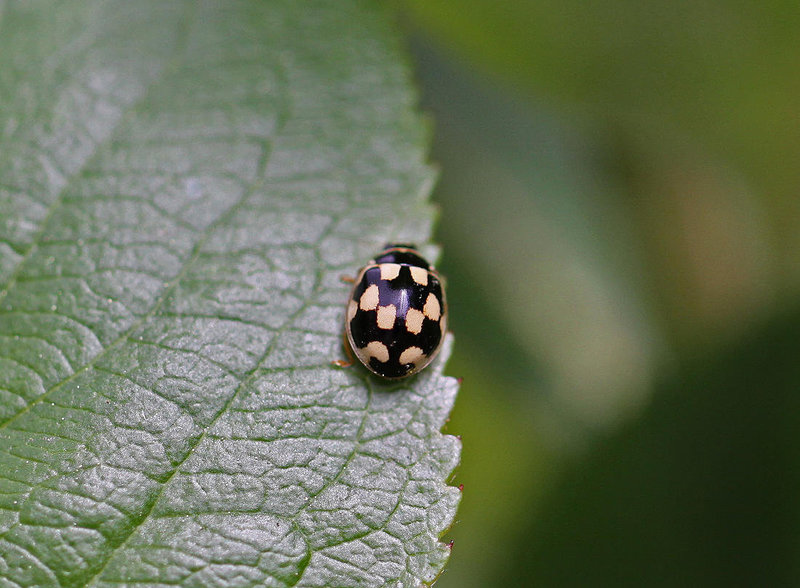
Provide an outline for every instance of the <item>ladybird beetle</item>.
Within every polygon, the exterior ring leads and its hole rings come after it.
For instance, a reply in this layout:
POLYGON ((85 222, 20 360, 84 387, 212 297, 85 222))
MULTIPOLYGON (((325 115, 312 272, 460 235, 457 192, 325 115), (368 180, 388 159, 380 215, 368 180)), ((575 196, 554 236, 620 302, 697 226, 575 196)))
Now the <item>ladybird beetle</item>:
POLYGON ((403 378, 419 372, 432 361, 440 349, 446 330, 447 308, 444 290, 438 273, 416 250, 412 244, 388 244, 380 254, 361 269, 354 283, 346 313, 346 336, 355 355, 370 371, 384 378, 393 379, 403 378))

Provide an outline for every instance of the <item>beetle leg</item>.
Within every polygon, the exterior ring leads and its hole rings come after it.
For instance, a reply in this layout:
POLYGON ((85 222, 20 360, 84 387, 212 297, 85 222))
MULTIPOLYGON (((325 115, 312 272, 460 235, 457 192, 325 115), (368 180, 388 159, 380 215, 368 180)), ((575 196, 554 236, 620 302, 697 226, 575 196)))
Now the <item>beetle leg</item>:
POLYGON ((339 359, 333 360, 331 363, 335 366, 342 368, 348 368, 355 364, 355 360, 345 333, 343 333, 343 347, 347 356, 347 360, 339 359))

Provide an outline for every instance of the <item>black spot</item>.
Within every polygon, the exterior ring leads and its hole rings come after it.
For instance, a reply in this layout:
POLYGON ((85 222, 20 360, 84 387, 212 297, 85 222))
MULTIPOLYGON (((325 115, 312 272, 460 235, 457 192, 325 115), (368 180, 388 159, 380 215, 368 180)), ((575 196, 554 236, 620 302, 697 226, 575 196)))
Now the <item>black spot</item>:
POLYGON ((390 250, 383 253, 374 259, 376 264, 387 263, 395 263, 405 265, 409 265, 429 269, 430 265, 427 261, 414 251, 408 250, 390 250))
POLYGON ((370 368, 376 373, 384 377, 391 378, 398 378, 407 375, 413 367, 413 364, 400 365, 398 361, 391 359, 386 363, 382 363, 371 357, 370 362, 370 368))

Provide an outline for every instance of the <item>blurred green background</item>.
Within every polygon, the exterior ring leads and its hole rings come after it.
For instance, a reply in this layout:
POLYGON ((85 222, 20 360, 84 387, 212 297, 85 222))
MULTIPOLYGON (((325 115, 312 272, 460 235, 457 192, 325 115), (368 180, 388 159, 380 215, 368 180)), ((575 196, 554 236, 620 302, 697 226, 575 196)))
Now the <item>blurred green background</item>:
POLYGON ((445 252, 439 267, 446 274, 456 350, 447 372, 465 379, 448 431, 463 436, 464 452, 454 483, 464 484, 463 502, 450 536, 455 542, 451 562, 436 588, 483 586, 800 586, 800 70, 800 7, 795 1, 575 1, 406 0, 400 3, 425 110, 431 114, 434 138, 433 157, 443 172, 434 197, 442 210, 437 237, 445 252))

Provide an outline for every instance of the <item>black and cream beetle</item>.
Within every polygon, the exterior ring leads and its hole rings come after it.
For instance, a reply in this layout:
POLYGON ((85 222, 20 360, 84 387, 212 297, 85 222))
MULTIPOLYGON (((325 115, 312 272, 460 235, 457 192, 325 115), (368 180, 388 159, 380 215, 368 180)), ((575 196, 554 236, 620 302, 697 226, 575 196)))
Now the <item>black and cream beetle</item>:
POLYGON ((413 245, 399 244, 388 244, 381 253, 360 271, 354 283, 346 313, 346 336, 352 350, 358 359, 373 373, 388 379, 404 378, 420 371, 432 361, 440 349, 446 331, 447 307, 442 281, 433 267, 418 253, 413 245))

